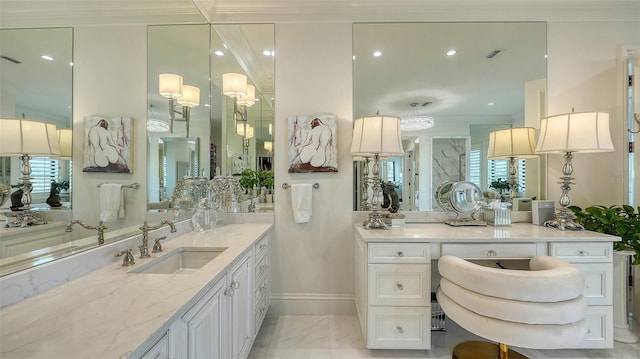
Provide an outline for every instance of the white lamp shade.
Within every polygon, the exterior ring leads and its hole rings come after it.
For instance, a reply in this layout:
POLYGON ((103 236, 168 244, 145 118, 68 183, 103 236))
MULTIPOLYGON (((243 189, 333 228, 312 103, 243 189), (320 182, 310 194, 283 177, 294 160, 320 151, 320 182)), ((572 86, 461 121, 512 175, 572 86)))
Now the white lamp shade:
POLYGON ((273 142, 271 141, 265 141, 264 144, 264 149, 269 152, 271 152, 273 149, 273 142))
POLYGON ((404 155, 401 139, 400 118, 389 116, 372 116, 355 119, 351 150, 352 155, 370 157, 374 154, 387 156, 404 155))
POLYGON ((58 141, 60 148, 61 153, 59 159, 64 160, 72 160, 72 129, 68 128, 63 129, 58 129, 57 131, 58 141))
POLYGON ((0 119, 0 156, 20 156, 24 155, 37 156, 58 157, 61 153, 55 124, 23 119, 3 119, 0 119))
POLYGON ((614 151, 609 128, 609 114, 600 112, 591 112, 587 113, 570 113, 552 116, 541 120, 540 135, 536 150, 537 153, 593 152, 609 152, 614 151))
POLYGON ((254 128, 252 126, 248 125, 246 127, 246 134, 245 138, 248 139, 253 138, 254 136, 254 128))
POLYGON ((235 133, 243 137, 245 136, 246 132, 246 123, 244 122, 237 122, 236 125, 235 133))
POLYGON ((536 137, 536 130, 532 127, 521 127, 519 128, 512 128, 491 132, 489 135, 489 145, 487 159, 501 159, 516 158, 535 157, 536 137))
POLYGON ((238 98, 247 95, 247 78, 244 74, 236 73, 226 73, 222 75, 223 81, 223 94, 234 98, 238 98))
POLYGON ((182 105, 192 108, 198 106, 200 101, 200 90, 198 87, 187 85, 183 85, 183 95, 177 99, 177 102, 182 105))
POLYGON ((183 94, 183 80, 182 76, 174 74, 166 74, 159 74, 159 92, 163 97, 176 99, 180 98, 183 94))
POLYGON ((241 106, 244 106, 249 107, 255 104, 255 86, 251 85, 247 85, 246 90, 247 94, 244 96, 239 97, 237 100, 237 104, 241 106))

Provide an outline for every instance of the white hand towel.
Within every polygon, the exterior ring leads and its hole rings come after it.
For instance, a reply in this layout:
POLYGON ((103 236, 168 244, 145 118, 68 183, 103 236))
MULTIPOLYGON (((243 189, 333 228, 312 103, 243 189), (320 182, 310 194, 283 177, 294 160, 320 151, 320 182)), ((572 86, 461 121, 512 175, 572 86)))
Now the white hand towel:
POLYGON ((124 202, 122 196, 122 185, 118 184, 105 184, 107 183, 101 185, 100 190, 100 219, 104 222, 112 222, 117 218, 124 218, 124 202))
POLYGON ((292 206, 295 223, 305 223, 309 222, 312 212, 312 184, 291 184, 291 190, 292 206))

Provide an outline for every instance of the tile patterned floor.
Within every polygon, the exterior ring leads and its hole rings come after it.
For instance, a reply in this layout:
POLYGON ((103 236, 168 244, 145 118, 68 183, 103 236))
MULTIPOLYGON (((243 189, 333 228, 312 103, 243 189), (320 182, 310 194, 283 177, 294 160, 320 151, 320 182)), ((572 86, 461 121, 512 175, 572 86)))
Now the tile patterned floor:
MULTIPOLYGON (((446 322, 447 332, 432 332, 432 350, 365 350, 356 316, 307 315, 309 316, 275 316, 266 318, 254 343, 249 359, 348 359, 371 358, 431 358, 450 359, 452 348, 461 341, 479 338, 462 329, 450 320, 446 322)), ((640 359, 640 343, 632 344, 615 343, 614 349, 573 350, 538 350, 516 349, 532 359, 590 358, 595 359, 605 358, 626 359, 640 359)))

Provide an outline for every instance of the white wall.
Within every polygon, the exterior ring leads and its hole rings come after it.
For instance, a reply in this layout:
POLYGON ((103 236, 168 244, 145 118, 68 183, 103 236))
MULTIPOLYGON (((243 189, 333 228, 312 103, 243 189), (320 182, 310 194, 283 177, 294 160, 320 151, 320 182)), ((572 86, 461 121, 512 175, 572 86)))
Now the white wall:
POLYGON ((352 25, 348 23, 296 23, 276 25, 276 71, 275 144, 274 161, 276 189, 275 218, 275 234, 272 249, 272 288, 273 306, 270 313, 325 313, 354 312, 353 300, 352 233, 351 219, 352 207, 352 164, 350 152, 352 121, 352 25), (337 141, 339 157, 339 173, 288 174, 288 136, 287 122, 289 116, 323 114, 332 113, 337 116, 337 141), (282 182, 293 183, 319 183, 320 188, 313 191, 313 213, 309 223, 297 224, 293 220, 290 191, 281 189, 282 182))
MULTIPOLYGON (((350 153, 352 114, 352 23, 287 23, 276 25, 276 100, 274 165, 276 182, 275 225, 272 258, 273 313, 337 313, 353 311, 352 220, 352 170, 350 153), (291 115, 329 113, 337 114, 338 121, 339 173, 288 174, 287 119, 291 115), (320 187, 313 195, 313 214, 308 224, 294 224, 290 203, 290 191, 279 187, 284 183, 318 182, 320 187)), ((548 80, 548 94, 549 114, 568 112, 573 107, 578 111, 606 111, 611 113, 615 153, 577 155, 574 162, 576 182, 571 191, 572 203, 583 206, 599 203, 606 204, 621 203, 623 199, 623 151, 622 98, 618 58, 619 46, 640 44, 640 23, 580 22, 576 23, 549 23, 548 28, 549 49, 548 80)), ((83 136, 83 117, 94 114, 128 115, 134 118, 135 158, 133 175, 84 173, 78 160, 74 167, 74 210, 76 217, 91 222, 97 221, 97 184, 105 181, 123 183, 139 182, 143 185, 141 190, 127 192, 128 223, 141 223, 145 212, 146 158, 145 126, 146 108, 146 26, 112 26, 108 27, 75 27, 74 110, 74 138, 83 136)), ((550 156, 549 199, 559 199, 560 189, 555 184, 560 176, 561 156, 550 156)), ((83 145, 80 141, 74 141, 74 157, 81 158, 83 145)))
POLYGON ((134 157, 132 174, 82 173, 82 160, 73 161, 73 211, 75 219, 81 219, 90 224, 97 224, 99 217, 99 190, 96 185, 104 182, 126 184, 137 182, 142 186, 139 190, 125 189, 125 202, 126 218, 118 220, 117 226, 126 225, 141 224, 146 210, 146 103, 147 72, 146 41, 147 27, 142 25, 134 26, 112 26, 74 27, 73 128, 73 158, 78 159, 83 158, 84 117, 93 115, 116 116, 128 116, 133 118, 133 149, 134 157))
MULTIPOLYGON (((575 182, 570 191, 571 204, 583 207, 597 204, 608 205, 627 203, 624 197, 624 168, 626 127, 623 123, 622 64, 619 54, 622 46, 640 45, 640 22, 584 22, 548 23, 548 115, 571 112, 572 108, 577 112, 601 111, 610 113, 610 125, 612 138, 616 151, 612 153, 596 154, 576 154, 573 161, 575 182)), ((561 155, 548 155, 548 199, 557 200, 562 192, 556 183, 562 175, 561 170, 564 160, 561 155)))

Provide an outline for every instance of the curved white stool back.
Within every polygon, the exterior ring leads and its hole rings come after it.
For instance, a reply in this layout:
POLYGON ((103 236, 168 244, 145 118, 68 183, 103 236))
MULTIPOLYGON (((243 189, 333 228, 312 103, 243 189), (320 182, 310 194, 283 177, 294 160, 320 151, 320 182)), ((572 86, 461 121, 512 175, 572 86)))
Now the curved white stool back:
POLYGON ((492 268, 479 265, 454 256, 443 256, 438 261, 438 268, 442 278, 437 293, 437 299, 444 311, 450 318, 468 331, 492 341, 525 348, 544 349, 554 349, 570 347, 583 339, 587 331, 584 319, 588 305, 582 294, 584 290, 584 280, 579 270, 565 262, 552 257, 542 256, 533 257, 529 263, 530 271, 492 268))

